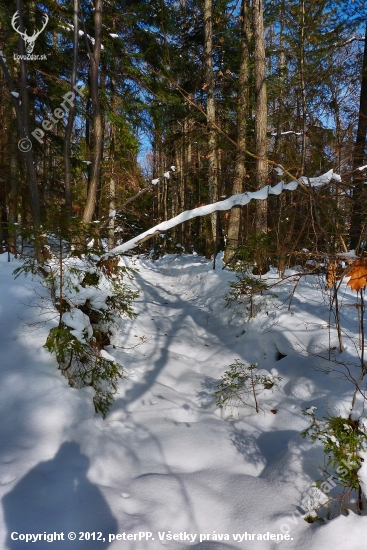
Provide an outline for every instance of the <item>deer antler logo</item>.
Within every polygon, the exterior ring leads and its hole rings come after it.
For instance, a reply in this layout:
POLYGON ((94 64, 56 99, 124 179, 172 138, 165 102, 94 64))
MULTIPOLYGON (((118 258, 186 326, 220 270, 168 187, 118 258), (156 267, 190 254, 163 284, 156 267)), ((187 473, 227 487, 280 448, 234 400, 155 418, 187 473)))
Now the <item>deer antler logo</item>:
POLYGON ((11 23, 14 30, 21 36, 25 43, 26 49, 27 54, 31 54, 34 48, 35 42, 38 37, 44 30, 47 24, 49 19, 47 15, 48 14, 44 14, 44 21, 42 29, 38 31, 34 31, 32 36, 27 36, 27 28, 22 33, 19 28, 17 28, 19 17, 19 12, 17 11, 13 16, 11 23))

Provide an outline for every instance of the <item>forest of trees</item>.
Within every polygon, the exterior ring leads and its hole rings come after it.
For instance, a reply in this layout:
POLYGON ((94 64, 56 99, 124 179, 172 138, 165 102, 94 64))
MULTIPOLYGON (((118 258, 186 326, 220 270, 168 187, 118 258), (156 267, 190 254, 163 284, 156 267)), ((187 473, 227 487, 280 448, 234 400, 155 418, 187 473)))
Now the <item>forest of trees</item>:
POLYGON ((342 179, 317 189, 301 185, 297 190, 188 221, 142 245, 160 251, 192 250, 209 257, 226 246, 225 261, 246 253, 264 270, 271 264, 282 268, 303 251, 331 254, 353 248, 362 253, 366 245, 366 197, 365 177, 367 118, 367 40, 365 3, 358 0, 252 0, 230 1, 112 0, 3 0, 0 10, 0 167, 0 252, 18 253, 31 237, 59 227, 96 227, 100 246, 109 249, 184 211, 237 194, 305 176, 314 177, 333 169, 342 179), (24 39, 42 30, 32 43, 24 39))

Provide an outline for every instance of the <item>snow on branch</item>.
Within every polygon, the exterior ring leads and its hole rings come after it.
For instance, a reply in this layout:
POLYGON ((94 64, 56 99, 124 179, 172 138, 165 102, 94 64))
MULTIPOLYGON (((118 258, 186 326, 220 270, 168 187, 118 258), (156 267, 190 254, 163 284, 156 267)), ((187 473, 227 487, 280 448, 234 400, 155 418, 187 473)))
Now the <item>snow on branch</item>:
POLYGON ((355 41, 365 42, 365 37, 360 36, 353 36, 344 42, 339 44, 337 43, 334 44, 334 46, 339 47, 343 47, 355 41))
POLYGON ((271 132, 271 136, 276 137, 274 136, 282 135, 280 136, 287 135, 293 135, 300 136, 304 133, 303 132, 289 131, 284 131, 279 133, 275 132, 271 132))
POLYGON ((243 206, 249 203, 252 199, 261 200, 267 199, 269 195, 279 195, 285 190, 292 191, 298 188, 299 183, 307 186, 318 187, 328 184, 333 179, 340 182, 342 178, 331 170, 320 176, 314 178, 300 177, 298 182, 292 181, 287 184, 281 181, 274 187, 268 185, 257 191, 234 195, 225 200, 203 206, 190 210, 185 211, 171 219, 163 222, 153 227, 123 244, 116 247, 108 252, 105 257, 115 254, 121 254, 137 246, 143 242, 157 234, 168 230, 184 222, 200 216, 204 216, 212 213, 216 211, 224 211, 229 210, 234 206, 243 206))

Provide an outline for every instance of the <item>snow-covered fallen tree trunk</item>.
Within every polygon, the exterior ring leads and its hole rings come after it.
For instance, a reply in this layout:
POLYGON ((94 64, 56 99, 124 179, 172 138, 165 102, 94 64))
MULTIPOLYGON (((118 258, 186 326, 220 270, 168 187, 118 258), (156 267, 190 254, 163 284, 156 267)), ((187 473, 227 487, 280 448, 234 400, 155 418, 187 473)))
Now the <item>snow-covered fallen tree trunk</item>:
POLYGON ((233 195, 227 199, 190 210, 185 211, 171 219, 163 222, 153 227, 123 244, 116 247, 108 252, 105 257, 126 252, 142 243, 161 232, 164 232, 180 224, 196 217, 208 215, 216 211, 224 211, 229 210, 235 206, 243 206, 247 204, 252 200, 263 200, 267 199, 269 195, 280 195, 284 190, 293 191, 300 185, 304 186, 317 187, 329 184, 331 180, 341 181, 341 177, 331 170, 320 176, 313 178, 308 178, 303 176, 297 181, 292 181, 287 184, 281 181, 274 187, 268 185, 257 191, 233 195))

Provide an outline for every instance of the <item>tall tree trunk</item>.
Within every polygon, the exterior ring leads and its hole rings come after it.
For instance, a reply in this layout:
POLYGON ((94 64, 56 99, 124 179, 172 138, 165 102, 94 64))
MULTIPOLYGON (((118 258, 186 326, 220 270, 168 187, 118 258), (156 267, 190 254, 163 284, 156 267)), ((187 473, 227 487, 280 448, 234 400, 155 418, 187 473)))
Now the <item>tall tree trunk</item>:
MULTIPOLYGON (((246 138, 248 107, 248 83, 250 26, 249 17, 249 0, 242 0, 241 9, 241 50, 238 95, 237 130, 237 144, 239 148, 236 159, 232 189, 232 194, 238 194, 243 192, 243 184, 246 173, 245 153, 243 152, 246 148, 246 138)), ((228 262, 233 254, 238 244, 241 216, 241 207, 233 207, 230 213, 227 236, 227 246, 224 257, 224 261, 228 262)))
MULTIPOLYGON (((268 174, 268 167, 266 159, 267 151, 267 102, 266 79, 266 66, 263 15, 263 4, 262 0, 253 0, 253 17, 254 39, 254 62, 255 96, 256 103, 255 112, 255 140, 256 154, 259 158, 256 162, 256 180, 257 190, 263 187, 267 184, 268 174)), ((256 232, 267 232, 267 216, 268 200, 257 201, 256 222, 256 232)))
POLYGON ((366 26, 362 73, 358 125, 354 151, 353 165, 354 173, 353 181, 354 185, 350 232, 350 249, 358 249, 366 221, 366 200, 365 202, 366 194, 364 182, 365 179, 357 168, 364 164, 366 144, 367 126, 367 24, 366 26))
MULTIPOLYGON (((75 114, 75 102, 73 101, 70 106, 68 117, 67 126, 65 131, 64 146, 64 177, 65 199, 65 206, 67 217, 71 216, 72 208, 71 174, 71 138, 75 114)), ((78 17, 79 5, 79 0, 73 0, 73 22, 74 26, 73 45, 73 60, 70 91, 73 91, 76 83, 77 74, 78 54, 79 21, 78 17)))
MULTIPOLYGON (((218 201, 218 172, 217 149, 217 138, 216 131, 214 127, 216 117, 215 104, 215 87, 213 69, 213 40, 212 17, 213 8, 212 4, 212 0, 205 0, 204 5, 204 48, 205 70, 207 99, 206 110, 208 125, 208 178, 209 200, 212 203, 218 201)), ((215 242, 217 234, 217 216, 215 212, 211 216, 212 235, 215 242)))
POLYGON ((98 187, 100 183, 100 173, 103 149, 103 131, 102 116, 100 107, 98 86, 99 76, 99 66, 101 50, 102 28, 102 16, 103 0, 95 0, 95 7, 94 21, 95 31, 95 38, 93 53, 91 57, 91 68, 90 72, 91 76, 91 95, 93 110, 93 142, 92 161, 90 182, 88 190, 87 199, 83 215, 83 222, 87 223, 91 222, 95 211, 98 187))

